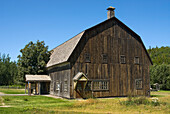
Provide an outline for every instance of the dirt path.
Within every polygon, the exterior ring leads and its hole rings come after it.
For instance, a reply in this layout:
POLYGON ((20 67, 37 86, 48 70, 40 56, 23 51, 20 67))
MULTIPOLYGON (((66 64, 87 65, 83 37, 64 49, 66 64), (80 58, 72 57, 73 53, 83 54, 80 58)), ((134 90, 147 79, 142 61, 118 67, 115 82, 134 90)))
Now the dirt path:
MULTIPOLYGON (((10 106, 5 105, 4 101, 3 103, 3 99, 0 95, 0 99, 2 106, 0 106, 1 107, 12 107, 10 106)), ((1 95, 5 93, 0 92, 1 95)))
POLYGON ((2 92, 0 92, 0 94, 5 94, 2 92))
POLYGON ((50 95, 43 95, 41 96, 51 97, 56 99, 60 98, 63 99, 61 97, 50 95))

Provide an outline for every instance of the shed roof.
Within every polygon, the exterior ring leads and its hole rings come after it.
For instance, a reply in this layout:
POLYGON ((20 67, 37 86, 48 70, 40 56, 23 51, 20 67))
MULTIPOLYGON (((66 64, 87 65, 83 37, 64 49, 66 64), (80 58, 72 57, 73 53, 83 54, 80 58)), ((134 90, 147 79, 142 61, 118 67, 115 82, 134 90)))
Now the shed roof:
POLYGON ((46 75, 28 75, 28 74, 24 77, 26 77, 26 81, 31 81, 29 82, 36 81, 40 81, 38 82, 45 81, 51 81, 51 80, 50 76, 46 75))

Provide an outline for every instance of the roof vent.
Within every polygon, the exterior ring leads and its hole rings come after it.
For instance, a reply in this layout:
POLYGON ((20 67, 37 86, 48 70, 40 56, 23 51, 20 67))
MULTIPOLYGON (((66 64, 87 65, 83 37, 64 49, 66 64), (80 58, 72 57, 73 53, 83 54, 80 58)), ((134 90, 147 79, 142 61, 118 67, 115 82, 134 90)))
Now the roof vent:
POLYGON ((114 13, 115 8, 111 6, 110 7, 106 9, 108 10, 107 13, 107 19, 111 19, 109 18, 115 17, 115 11, 114 13))

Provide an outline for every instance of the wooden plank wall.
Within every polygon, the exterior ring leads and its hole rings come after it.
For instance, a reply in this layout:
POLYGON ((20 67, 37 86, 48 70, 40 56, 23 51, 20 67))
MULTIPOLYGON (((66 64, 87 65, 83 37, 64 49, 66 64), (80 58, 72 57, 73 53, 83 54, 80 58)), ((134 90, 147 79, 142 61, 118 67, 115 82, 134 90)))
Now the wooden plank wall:
POLYGON ((150 62, 142 45, 137 36, 136 36, 130 31, 116 20, 111 20, 104 23, 103 23, 90 29, 86 31, 70 58, 69 60, 71 63, 70 91, 71 90, 70 96, 74 98, 73 82, 72 78, 79 72, 83 72, 88 75, 86 76, 90 79, 109 79, 110 81, 109 87, 109 91, 104 91, 96 92, 93 94, 97 97, 120 96, 126 96, 130 94, 137 95, 146 95, 148 94, 149 86, 149 70, 148 70, 150 62), (143 81, 143 86, 142 90, 136 90, 135 85, 135 79, 139 79, 140 77, 143 81), (89 53, 91 58, 91 62, 87 64, 84 60, 84 57, 85 53, 89 53), (103 65, 102 60, 102 54, 105 53, 108 55, 108 63, 103 65), (120 55, 125 55, 126 59, 126 64, 121 64, 120 61, 120 55), (140 60, 140 64, 134 64, 134 56, 138 56, 140 60))
POLYGON ((50 94, 62 97, 69 98, 70 98, 70 63, 68 63, 66 64, 60 65, 52 67, 53 68, 48 69, 48 73, 51 78, 52 82, 51 80, 50 87, 50 94), (64 83, 65 80, 67 80, 67 89, 68 87, 67 91, 64 91, 64 86, 66 86, 64 83), (60 89, 58 92, 56 85, 58 82, 60 85, 60 89))

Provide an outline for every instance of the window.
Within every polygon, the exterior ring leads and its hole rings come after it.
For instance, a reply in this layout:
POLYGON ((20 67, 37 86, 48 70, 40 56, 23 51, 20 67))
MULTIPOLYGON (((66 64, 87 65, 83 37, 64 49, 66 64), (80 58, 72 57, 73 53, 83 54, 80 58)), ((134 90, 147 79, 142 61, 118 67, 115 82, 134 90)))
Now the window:
POLYGON ((135 57, 134 60, 134 62, 135 64, 139 64, 139 57, 135 57))
POLYGON ((98 81, 94 82, 93 83, 93 89, 96 90, 100 90, 100 82, 98 81))
POLYGON ((58 79, 56 82, 56 89, 57 91, 60 90, 60 85, 58 79))
POLYGON ((87 53, 85 55, 85 62, 90 62, 90 55, 91 54, 87 53))
POLYGON ((120 58, 120 63, 125 64, 127 62, 125 60, 125 56, 123 55, 121 55, 120 58))
POLYGON ((109 90, 109 81, 94 81, 93 84, 93 90, 109 90))
POLYGON ((107 63, 107 54, 102 54, 102 61, 103 63, 107 63))
POLYGON ((64 92, 67 92, 68 88, 67 85, 68 87, 67 80, 65 80, 64 83, 64 92))
POLYGON ((108 82, 104 81, 102 82, 101 83, 101 89, 103 90, 107 90, 108 88, 108 82))
POLYGON ((136 89, 142 89, 142 79, 136 79, 135 81, 136 85, 136 89))

